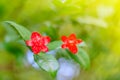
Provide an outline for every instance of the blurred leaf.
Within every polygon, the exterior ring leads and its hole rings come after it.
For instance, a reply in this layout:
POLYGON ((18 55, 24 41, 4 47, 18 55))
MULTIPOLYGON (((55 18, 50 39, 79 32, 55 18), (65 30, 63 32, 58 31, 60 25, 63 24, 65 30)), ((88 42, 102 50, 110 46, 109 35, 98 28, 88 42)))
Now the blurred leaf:
POLYGON ((49 50, 53 50, 59 48, 60 48, 60 47, 62 43, 61 41, 54 41, 52 42, 47 45, 49 49, 49 50))
POLYGON ((81 23, 85 24, 94 25, 100 27, 107 28, 108 24, 103 20, 98 18, 95 18, 90 16, 87 16, 83 17, 78 17, 77 20, 81 25, 81 23))
POLYGON ((31 32, 24 27, 15 23, 16 22, 8 21, 3 22, 8 25, 6 26, 10 26, 14 28, 20 35, 24 40, 29 40, 31 33, 31 32))
POLYGON ((44 23, 47 25, 42 25, 39 30, 40 30, 40 32, 49 36, 50 36, 52 41, 56 40, 57 38, 58 40, 58 31, 59 29, 52 26, 51 27, 51 23, 49 22, 44 23), (43 26, 44 26, 44 27, 43 28, 43 26))
POLYGON ((85 42, 80 43, 78 46, 81 47, 86 47, 87 46, 85 42))
POLYGON ((82 49, 80 47, 77 54, 73 54, 69 52, 70 56, 77 62, 81 65, 79 66, 81 66, 85 69, 88 69, 90 66, 90 60, 88 54, 82 49))
POLYGON ((40 68, 48 72, 54 77, 56 76, 56 73, 59 67, 59 65, 57 61, 52 55, 48 54, 41 53, 38 55, 34 55, 34 59, 37 64, 38 64, 40 68))
POLYGON ((13 42, 9 42, 9 43, 4 42, 3 44, 6 50, 10 52, 10 53, 15 55, 17 57, 21 56, 21 54, 22 56, 24 52, 22 48, 24 46, 19 46, 21 45, 16 42, 14 40, 13 42))
POLYGON ((5 13, 5 6, 0 4, 0 18, 3 18, 5 13))

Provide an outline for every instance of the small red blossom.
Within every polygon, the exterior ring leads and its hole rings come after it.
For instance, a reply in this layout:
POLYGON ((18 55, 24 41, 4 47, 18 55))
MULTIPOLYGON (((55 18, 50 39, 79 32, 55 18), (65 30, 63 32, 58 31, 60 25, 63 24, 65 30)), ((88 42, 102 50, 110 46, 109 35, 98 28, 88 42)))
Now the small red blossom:
POLYGON ((61 38, 64 43, 60 46, 63 48, 68 48, 72 53, 76 54, 78 50, 77 48, 77 44, 81 43, 83 41, 80 39, 76 39, 76 35, 75 34, 71 34, 69 37, 63 36, 61 38))
POLYGON ((43 36, 37 32, 33 32, 31 35, 31 39, 26 41, 26 45, 31 47, 32 50, 34 54, 38 54, 40 51, 47 52, 48 50, 47 46, 46 46, 50 41, 50 37, 48 36, 43 36))

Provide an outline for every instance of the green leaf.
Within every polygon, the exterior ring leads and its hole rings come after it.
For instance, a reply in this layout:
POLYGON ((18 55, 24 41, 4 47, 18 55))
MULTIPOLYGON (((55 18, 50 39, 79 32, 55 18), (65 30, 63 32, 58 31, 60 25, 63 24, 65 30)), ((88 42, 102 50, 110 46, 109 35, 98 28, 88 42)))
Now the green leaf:
POLYGON ((87 46, 85 42, 81 42, 83 43, 78 44, 78 47, 86 47, 87 46))
POLYGON ((84 50, 80 48, 79 49, 78 54, 76 55, 79 59, 79 63, 86 69, 88 69, 90 66, 90 59, 88 55, 85 50, 84 50))
POLYGON ((34 57, 35 62, 39 65, 39 67, 45 71, 49 72, 54 78, 56 75, 56 73, 59 67, 59 65, 56 59, 56 58, 49 54, 41 53, 38 55, 35 54, 34 57))
POLYGON ((88 69, 90 66, 90 60, 88 54, 85 52, 86 51, 80 48, 79 49, 77 54, 73 54, 69 52, 69 54, 74 60, 80 64, 80 67, 81 65, 84 69, 88 69))
POLYGON ((24 40, 29 40, 31 33, 31 32, 24 27, 20 25, 15 23, 16 22, 8 21, 3 22, 8 26, 10 26, 14 28, 20 35, 24 40))
POLYGON ((62 41, 54 41, 50 43, 46 46, 48 46, 49 50, 53 50, 61 47, 62 41))

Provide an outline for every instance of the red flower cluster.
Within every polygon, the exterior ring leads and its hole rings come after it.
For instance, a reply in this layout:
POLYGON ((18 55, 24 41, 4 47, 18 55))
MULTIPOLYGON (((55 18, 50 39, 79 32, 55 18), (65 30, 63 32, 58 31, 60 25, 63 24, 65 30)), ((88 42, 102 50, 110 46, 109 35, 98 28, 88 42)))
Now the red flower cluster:
POLYGON ((61 47, 64 48, 68 48, 71 52, 75 54, 75 52, 76 54, 78 50, 76 45, 82 42, 82 40, 80 39, 76 39, 76 35, 75 34, 71 34, 69 37, 63 36, 61 38, 64 43, 63 43, 61 47))
POLYGON ((38 54, 40 51, 47 52, 48 50, 47 46, 46 46, 50 41, 50 37, 46 36, 43 36, 37 32, 33 32, 31 36, 31 40, 26 41, 26 45, 31 47, 32 50, 34 54, 38 54))
MULTIPOLYGON (((26 41, 26 45, 31 47, 32 50, 34 54, 37 54, 42 51, 43 52, 47 52, 48 51, 48 47, 46 46, 50 41, 50 37, 48 36, 43 36, 37 32, 33 32, 31 36, 31 39, 26 41)), ((64 43, 60 46, 63 48, 68 48, 72 53, 76 54, 78 50, 77 48, 77 44, 81 43, 83 41, 80 39, 76 39, 76 35, 75 34, 71 34, 69 37, 63 36, 61 38, 63 42, 64 43)))

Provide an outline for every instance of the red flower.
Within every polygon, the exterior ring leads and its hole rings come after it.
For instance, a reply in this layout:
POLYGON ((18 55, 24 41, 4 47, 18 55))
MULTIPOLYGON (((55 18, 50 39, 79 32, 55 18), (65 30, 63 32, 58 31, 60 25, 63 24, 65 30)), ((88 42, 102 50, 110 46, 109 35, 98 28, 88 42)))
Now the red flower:
POLYGON ((33 53, 37 54, 41 51, 46 52, 48 51, 48 49, 46 45, 50 42, 50 37, 47 36, 43 36, 37 32, 33 32, 31 36, 31 40, 26 41, 26 45, 31 47, 31 48, 33 52, 33 53))
POLYGON ((78 49, 77 48, 77 44, 81 43, 83 41, 80 39, 76 39, 76 35, 75 34, 71 34, 69 37, 63 36, 61 38, 64 43, 63 43, 61 47, 64 48, 68 48, 71 52, 75 54, 76 52, 77 54, 78 49))

